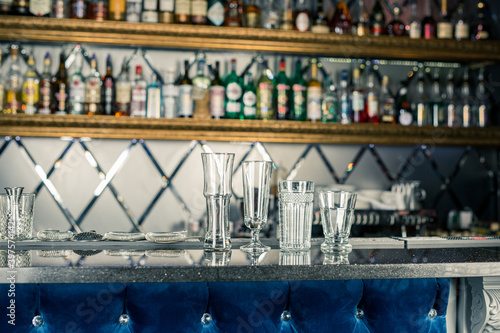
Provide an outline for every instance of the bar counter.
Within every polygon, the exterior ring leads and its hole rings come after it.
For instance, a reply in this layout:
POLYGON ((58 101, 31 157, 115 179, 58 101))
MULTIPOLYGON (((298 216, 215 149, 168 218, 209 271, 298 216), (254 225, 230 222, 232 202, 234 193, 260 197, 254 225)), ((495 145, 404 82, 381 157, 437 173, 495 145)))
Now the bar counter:
POLYGON ((440 237, 430 238, 351 238, 353 249, 344 264, 332 263, 332 257, 321 253, 320 248, 323 239, 313 239, 311 251, 303 253, 292 253, 280 252, 277 240, 263 239, 264 243, 271 246, 271 251, 259 257, 252 258, 239 250, 239 246, 249 243, 249 239, 233 239, 231 251, 225 253, 203 252, 201 241, 197 239, 173 244, 162 244, 143 241, 130 242, 116 241, 80 242, 71 241, 57 242, 44 242, 36 240, 15 242, 15 249, 19 267, 9 269, 7 241, 0 242, 0 277, 4 282, 14 270, 17 283, 125 283, 148 282, 218 282, 243 281, 334 280, 377 279, 485 277, 500 276, 500 241, 495 238, 470 238, 466 240, 453 240, 440 237))

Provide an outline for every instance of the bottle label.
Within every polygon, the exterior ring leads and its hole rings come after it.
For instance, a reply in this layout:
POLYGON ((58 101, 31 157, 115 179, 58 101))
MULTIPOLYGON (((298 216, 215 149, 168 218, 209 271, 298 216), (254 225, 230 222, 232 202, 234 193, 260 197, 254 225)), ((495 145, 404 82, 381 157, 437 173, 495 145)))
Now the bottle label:
POLYGON ((73 79, 70 83, 70 87, 69 100, 71 102, 83 103, 85 100, 85 86, 81 79, 77 77, 73 79))
POLYGON ((175 14, 182 15, 191 15, 191 2, 188 0, 176 0, 175 3, 175 14))
POLYGON ((374 22, 372 26, 371 31, 372 35, 376 36, 380 36, 382 33, 383 28, 380 22, 374 22))
POLYGON ((98 21, 102 21, 108 18, 108 12, 107 8, 104 3, 105 2, 99 1, 94 5, 92 7, 91 5, 92 13, 93 11, 92 16, 93 18, 98 21))
POLYGON ((338 107, 337 105, 337 101, 335 97, 326 97, 323 99, 322 106, 322 111, 323 121, 332 122, 337 120, 337 111, 338 107))
POLYGON ((224 7, 220 1, 216 1, 208 10, 207 13, 207 17, 210 22, 214 25, 216 26, 220 26, 223 24, 224 20, 224 7))
POLYGON ((367 99, 367 107, 368 107, 367 111, 368 117, 373 118, 378 117, 379 113, 379 101, 377 96, 373 93, 369 93, 367 99))
POLYGON ((424 27, 424 38, 426 39, 430 39, 435 38, 436 35, 435 26, 431 24, 425 24, 424 27))
POLYGON ((404 111, 406 112, 402 112, 399 116, 399 123, 402 125, 407 126, 411 125, 413 121, 413 117, 411 113, 404 111))
POLYGON ((192 10, 192 15, 195 16, 206 17, 207 15, 207 1, 197 0, 193 0, 192 3, 191 12, 192 10))
POLYGON ((319 87, 308 87, 307 90, 307 117, 312 120, 316 120, 321 119, 321 88, 319 87))
POLYGON ((245 117, 251 117, 256 116, 257 110, 256 105, 257 99, 256 94, 252 91, 248 91, 244 93, 243 98, 243 102, 244 106, 243 109, 243 113, 245 117))
POLYGON ((86 103, 100 103, 101 101, 101 81, 96 78, 92 78, 86 83, 85 88, 85 95, 86 103))
POLYGON ((229 113, 239 113, 241 109, 241 104, 240 102, 228 101, 226 105, 226 112, 229 113))
POLYGON ((192 96, 192 92, 193 88, 192 85, 180 85, 179 88, 179 99, 180 103, 179 108, 179 115, 182 116, 192 116, 194 111, 194 102, 192 96))
POLYGON ((277 111, 279 115, 284 116, 289 113, 289 107, 288 94, 290 89, 289 85, 283 84, 278 84, 277 87, 277 111))
POLYGON ((146 11, 156 11, 157 9, 157 0, 143 0, 143 9, 146 11))
POLYGON ((49 81, 47 80, 48 81, 43 81, 43 82, 40 86, 40 110, 45 109, 43 110, 48 110, 48 113, 50 113, 50 108, 52 91, 51 86, 49 81))
POLYGON ((475 39, 480 40, 484 40, 489 39, 489 32, 484 30, 480 30, 482 31, 477 31, 479 32, 475 35, 475 39))
POLYGON ((437 37, 440 39, 451 39, 453 36, 453 25, 449 22, 439 22, 437 26, 437 37))
POLYGON ((132 117, 145 117, 146 115, 146 90, 144 87, 140 86, 135 86, 131 88, 131 100, 130 113, 132 117))
POLYGON ((63 83, 61 83, 58 90, 55 94, 55 98, 57 102, 57 107, 56 114, 67 114, 66 109, 66 102, 68 97, 66 91, 66 85, 63 83))
POLYGON ((34 80, 30 79, 23 84, 22 95, 22 100, 27 106, 36 104, 39 100, 39 89, 38 84, 36 84, 34 80))
POLYGON ((409 37, 412 39, 417 39, 421 38, 421 25, 419 22, 415 21, 410 24, 410 28, 409 37))
POLYGON ((21 110, 21 108, 22 104, 20 100, 17 99, 15 94, 14 93, 9 96, 9 94, 7 95, 7 99, 6 103, 5 108, 8 109, 15 111, 14 113, 21 110))
POLYGON ((260 113, 261 118, 265 119, 270 117, 273 116, 268 113, 272 112, 272 98, 273 97, 272 90, 273 88, 271 84, 265 83, 259 83, 258 90, 258 94, 260 94, 258 109, 260 113))
POLYGON ((159 4, 159 8, 160 12, 174 12, 174 0, 160 0, 159 4))
POLYGON ((116 102, 120 104, 126 104, 130 103, 131 97, 131 86, 125 83, 126 84, 121 83, 117 83, 116 86, 116 102))
POLYGON ((363 111, 365 107, 364 102, 364 95, 358 91, 354 91, 352 94, 352 108, 353 112, 359 112, 363 111))
POLYGON ((298 14, 296 18, 295 24, 298 31, 304 32, 309 30, 310 22, 309 16, 307 13, 303 12, 302 12, 298 14))
POLYGON ((294 111, 293 118, 297 119, 301 117, 302 113, 305 112, 305 105, 304 105, 306 100, 305 96, 305 92, 306 88, 305 87, 301 85, 296 84, 292 86, 293 96, 293 113, 294 111))
POLYGON ((126 7, 126 21, 131 22, 140 22, 141 17, 141 13, 142 7, 141 9, 142 4, 141 0, 127 0, 126 7))
POLYGON ((469 25, 464 23, 465 24, 457 24, 455 27, 455 38, 458 39, 468 39, 469 37, 469 25))
POLYGON ((161 116, 160 111, 161 113, 161 89, 159 88, 149 88, 147 91, 147 113, 146 111, 147 118, 160 118, 161 116))
POLYGON ((226 92, 227 96, 229 100, 239 100, 242 94, 242 90, 241 86, 237 83, 236 82, 232 82, 227 85, 226 92))
POLYGON ((72 5, 72 13, 74 17, 79 18, 85 18, 87 13, 87 5, 85 1, 81 0, 76 0, 72 5))
POLYGON ((210 89, 210 114, 214 117, 223 117, 224 115, 224 106, 225 92, 225 88, 222 86, 211 86, 210 89))
POLYGON ((142 15, 142 22, 147 23, 158 23, 158 17, 159 19, 158 12, 154 11, 143 11, 141 17, 142 15))
POLYGON ((51 1, 49 0, 30 0, 29 5, 29 12, 36 16, 43 16, 49 14, 51 11, 51 1))
POLYGON ((256 28, 260 26, 259 18, 260 18, 258 14, 254 12, 250 12, 246 13, 246 26, 249 27, 256 28))

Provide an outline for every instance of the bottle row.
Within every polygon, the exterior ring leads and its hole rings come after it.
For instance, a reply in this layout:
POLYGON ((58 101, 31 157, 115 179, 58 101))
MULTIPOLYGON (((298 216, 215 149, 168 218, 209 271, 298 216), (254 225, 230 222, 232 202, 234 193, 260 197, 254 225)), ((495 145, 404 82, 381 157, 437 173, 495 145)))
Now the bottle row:
POLYGON ((295 62, 295 71, 292 78, 287 75, 285 58, 281 57, 278 74, 274 75, 266 60, 261 63, 260 77, 255 81, 248 67, 243 73, 236 73, 236 59, 232 59, 229 73, 221 79, 218 60, 207 73, 205 59, 198 60, 197 73, 193 78, 189 76, 190 61, 184 61, 184 74, 177 77, 175 69, 169 69, 163 77, 155 69, 148 83, 144 77, 142 65, 136 65, 134 79, 130 79, 128 62, 124 61, 120 75, 112 77, 112 61, 108 54, 105 75, 99 75, 95 55, 89 60, 90 72, 85 78, 82 74, 82 54, 77 52, 72 75, 68 75, 65 65, 66 56, 61 52, 59 69, 54 77, 50 71, 51 59, 48 52, 44 59, 44 70, 40 77, 37 73, 33 56, 28 57, 26 74, 21 73, 18 46, 12 45, 10 51, 10 64, 5 81, 0 77, 0 109, 6 114, 26 113, 39 114, 107 115, 158 118, 191 117, 206 114, 213 118, 246 119, 275 119, 282 120, 336 122, 344 124, 366 122, 424 126, 425 125, 459 127, 488 126, 491 106, 488 86, 482 68, 477 76, 477 82, 471 82, 468 69, 464 70, 462 77, 457 79, 457 70, 448 72, 444 87, 438 69, 432 73, 422 68, 410 77, 417 78, 398 88, 397 94, 390 89, 388 76, 381 76, 377 67, 355 66, 350 74, 346 68, 340 72, 340 80, 336 80, 336 75, 329 75, 315 58, 310 59, 305 68, 300 57, 295 62), (318 72, 323 74, 321 79, 318 72))
POLYGON ((337 1, 335 6, 323 6, 323 0, 314 1, 300 0, 249 0, 244 4, 242 0, 88 0, 26 0, 20 1, 0 0, 0 14, 47 16, 62 18, 105 20, 118 20, 131 22, 170 23, 275 29, 306 31, 318 33, 329 33, 379 36, 386 34, 393 36, 408 36, 412 38, 472 39, 477 40, 489 39, 491 35, 491 27, 485 2, 481 0, 477 3, 475 15, 472 19, 465 9, 464 1, 460 1, 452 11, 447 4, 447 0, 442 0, 439 16, 433 14, 431 0, 425 0, 425 15, 420 18, 418 12, 418 0, 406 1, 410 8, 396 3, 392 6, 385 1, 375 0, 373 7, 367 8, 364 0, 353 1, 349 8, 346 1, 337 1), (411 12, 409 22, 403 22, 400 17, 405 9, 411 12), (386 18, 385 11, 390 13, 392 17, 386 18))

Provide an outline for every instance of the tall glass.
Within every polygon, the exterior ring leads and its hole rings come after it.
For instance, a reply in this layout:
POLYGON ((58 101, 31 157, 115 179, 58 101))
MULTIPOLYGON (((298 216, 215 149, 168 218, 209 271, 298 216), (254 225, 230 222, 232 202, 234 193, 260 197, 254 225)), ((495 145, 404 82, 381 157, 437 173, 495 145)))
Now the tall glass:
POLYGON ((311 245, 311 238, 313 214, 314 183, 310 181, 285 181, 278 182, 279 196, 279 212, 280 234, 280 249, 287 251, 301 251, 310 249, 311 245))
POLYGON ((240 247, 240 250, 251 253, 261 253, 269 251, 270 247, 263 245, 259 239, 259 234, 262 227, 266 225, 268 215, 269 201, 271 185, 272 161, 247 161, 242 164, 243 187, 244 207, 244 222, 247 227, 251 229, 252 239, 250 243, 240 247))
POLYGON ((207 229, 204 242, 204 250, 209 251, 224 251, 231 249, 231 243, 229 227, 229 220, 230 200, 232 193, 232 175, 234 158, 234 154, 228 153, 202 153, 202 159, 204 174, 204 195, 206 199, 207 211, 207 229))
POLYGON ((321 220, 325 237, 325 241, 321 246, 322 252, 330 254, 339 254, 351 252, 352 247, 349 243, 348 237, 349 237, 354 215, 357 193, 345 191, 319 191, 319 203, 321 215, 321 220))
POLYGON ((13 195, 5 194, 0 194, 0 237, 16 240, 25 240, 32 239, 34 210, 35 194, 30 193, 28 194, 13 195))

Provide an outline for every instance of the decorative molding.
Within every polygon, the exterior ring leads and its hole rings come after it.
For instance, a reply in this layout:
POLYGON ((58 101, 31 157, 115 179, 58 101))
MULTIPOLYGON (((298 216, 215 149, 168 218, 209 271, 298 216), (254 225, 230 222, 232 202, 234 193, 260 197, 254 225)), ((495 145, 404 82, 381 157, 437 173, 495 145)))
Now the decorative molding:
POLYGON ((469 278, 468 281, 472 288, 471 324, 471 333, 491 333, 500 332, 500 289, 493 289, 493 287, 497 288, 500 283, 500 277, 483 277, 479 278, 469 278))

